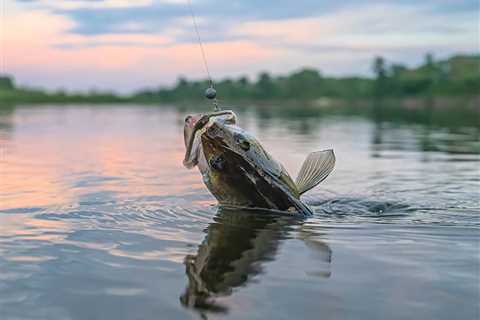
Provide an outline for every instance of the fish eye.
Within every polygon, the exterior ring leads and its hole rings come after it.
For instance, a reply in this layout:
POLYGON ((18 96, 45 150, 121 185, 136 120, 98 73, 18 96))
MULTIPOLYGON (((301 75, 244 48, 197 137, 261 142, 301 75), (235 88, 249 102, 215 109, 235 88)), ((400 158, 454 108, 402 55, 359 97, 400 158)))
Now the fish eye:
POLYGON ((240 146, 240 148, 244 150, 244 151, 248 151, 250 148, 250 143, 240 134, 235 134, 234 137, 235 142, 240 146))
POLYGON ((185 118, 185 123, 186 123, 193 117, 189 115, 186 117, 185 118))
POLYGON ((245 151, 248 151, 250 148, 250 143, 248 141, 245 140, 243 141, 238 145, 245 151))

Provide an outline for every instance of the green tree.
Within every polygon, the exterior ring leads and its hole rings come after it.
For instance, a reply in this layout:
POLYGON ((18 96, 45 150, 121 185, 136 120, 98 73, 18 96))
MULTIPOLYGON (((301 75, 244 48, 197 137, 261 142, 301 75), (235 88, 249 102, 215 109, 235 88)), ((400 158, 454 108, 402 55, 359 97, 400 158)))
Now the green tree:
POLYGON ((385 63, 385 61, 383 57, 375 57, 373 64, 373 70, 376 78, 375 89, 375 94, 377 97, 382 96, 386 94, 385 90, 387 89, 387 73, 385 63))
POLYGON ((321 96, 321 89, 322 79, 318 71, 313 69, 304 69, 299 71, 292 74, 284 80, 285 86, 284 90, 284 94, 288 98, 313 99, 321 96))
POLYGON ((15 87, 12 77, 4 75, 0 75, 0 90, 13 90, 15 87))
POLYGON ((386 78, 387 74, 386 70, 385 61, 383 57, 375 57, 373 65, 373 70, 377 80, 383 80, 386 78))
POLYGON ((276 90, 275 85, 271 76, 266 72, 262 72, 261 74, 260 72, 259 78, 256 84, 255 85, 254 97, 260 99, 275 98, 276 96, 276 90))

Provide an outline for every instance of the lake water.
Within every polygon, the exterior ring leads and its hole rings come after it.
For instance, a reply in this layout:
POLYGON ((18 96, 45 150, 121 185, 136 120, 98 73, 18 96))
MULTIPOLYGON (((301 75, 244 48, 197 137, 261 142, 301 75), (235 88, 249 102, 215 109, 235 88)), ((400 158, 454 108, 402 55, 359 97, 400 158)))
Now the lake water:
POLYGON ((327 180, 303 198, 314 209, 315 215, 304 220, 275 216, 218 210, 214 199, 205 188, 197 171, 184 169, 183 120, 189 108, 133 106, 23 106, 0 109, 0 319, 201 319, 479 319, 480 159, 479 127, 446 120, 416 121, 410 117, 391 117, 386 113, 371 117, 310 110, 255 108, 236 109, 242 126, 256 135, 263 144, 294 176, 308 152, 334 147, 337 158, 336 168, 327 180))

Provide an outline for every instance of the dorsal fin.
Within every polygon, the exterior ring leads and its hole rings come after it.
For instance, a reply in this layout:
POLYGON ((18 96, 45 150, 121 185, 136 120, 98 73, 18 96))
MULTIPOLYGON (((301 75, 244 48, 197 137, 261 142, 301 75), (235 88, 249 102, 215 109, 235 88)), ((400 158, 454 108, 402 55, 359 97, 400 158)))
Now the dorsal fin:
POLYGON ((302 166, 296 180, 296 183, 299 193, 302 194, 318 185, 321 182, 330 174, 334 167, 335 163, 335 157, 333 149, 326 150, 310 153, 307 157, 302 166))

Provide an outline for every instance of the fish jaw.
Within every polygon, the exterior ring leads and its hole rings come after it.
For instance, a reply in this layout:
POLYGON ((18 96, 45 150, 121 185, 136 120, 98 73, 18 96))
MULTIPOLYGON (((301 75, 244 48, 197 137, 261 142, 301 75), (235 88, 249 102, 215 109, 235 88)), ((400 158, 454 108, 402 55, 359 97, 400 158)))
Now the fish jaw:
POLYGON ((187 115, 185 119, 184 130, 184 141, 186 148, 189 140, 194 132, 193 131, 195 124, 198 122, 202 115, 200 114, 194 114, 192 115, 187 115))
POLYGON ((201 118, 202 114, 196 114, 192 115, 188 115, 185 119, 184 130, 184 140, 186 151, 184 159, 183 164, 186 168, 190 169, 194 167, 198 164, 199 146, 199 140, 195 141, 194 137, 191 137, 196 134, 195 130, 195 126, 201 118))

